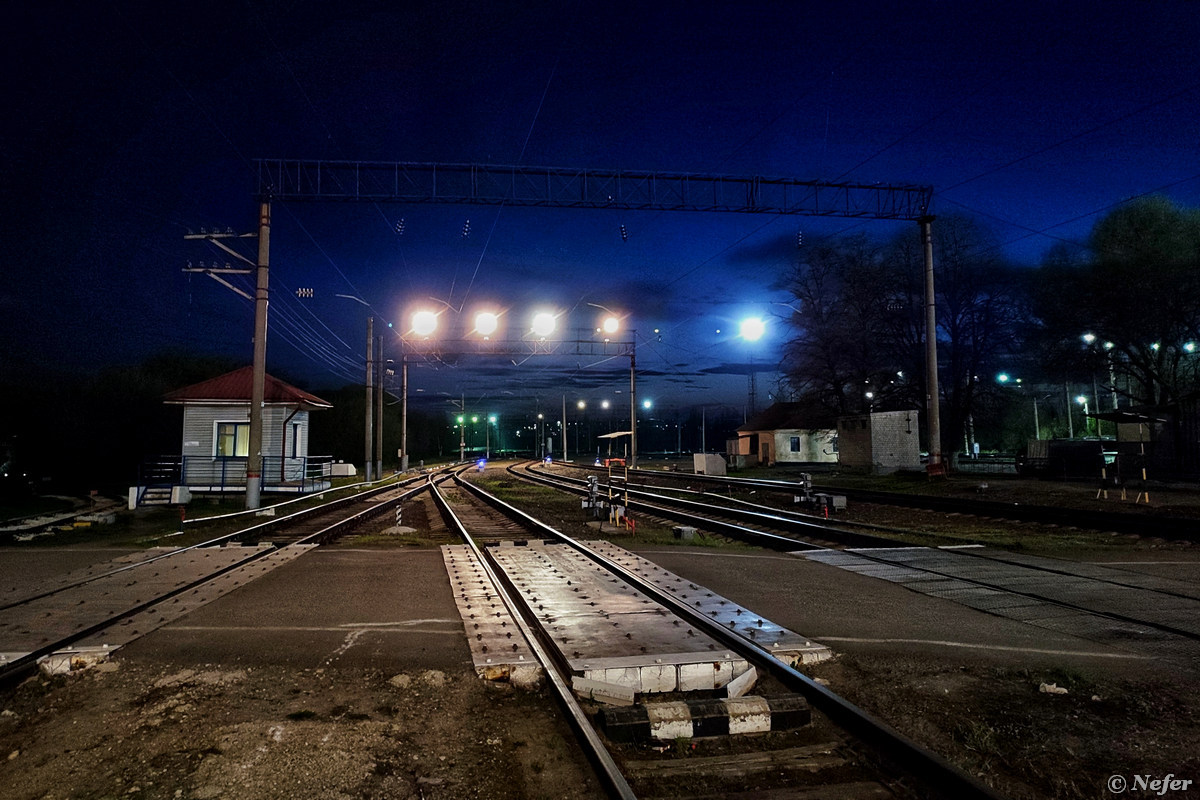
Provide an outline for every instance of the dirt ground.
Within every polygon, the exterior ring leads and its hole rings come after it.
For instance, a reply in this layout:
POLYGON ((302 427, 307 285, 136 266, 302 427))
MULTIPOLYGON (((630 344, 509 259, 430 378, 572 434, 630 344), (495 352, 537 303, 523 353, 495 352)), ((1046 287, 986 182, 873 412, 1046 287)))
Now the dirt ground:
MULTIPOLYGON (((340 669, 235 668, 228 665, 158 665, 118 653, 110 662, 66 677, 37 677, 0 694, 0 800, 136 798, 402 798, 587 798, 604 796, 549 696, 481 682, 472 672, 428 671, 390 675, 340 669)), ((1200 688, 1196 668, 1113 672, 1001 667, 926 657, 842 653, 832 661, 808 669, 837 692, 1016 800, 1114 797, 1105 780, 1112 776, 1192 779, 1191 787, 1162 797, 1200 796, 1200 688), (1066 694, 1042 692, 1041 685, 1053 683, 1066 694)), ((577 501, 532 491, 525 504, 553 524, 579 519, 577 501)), ((1191 550, 1194 546, 1107 539, 1107 547, 1191 550)), ((997 522, 960 517, 926 522, 993 530, 997 522)), ((638 535, 668 541, 671 534, 648 527, 638 535)), ((522 491, 504 480, 506 499, 515 503, 522 491)), ((901 522, 922 527, 921 515, 907 510, 901 522)), ((428 546, 416 535, 392 546, 428 546)), ((369 546, 389 546, 375 538, 369 546)))
POLYGON ((1173 776, 1194 780, 1189 791, 1168 794, 1177 797, 1197 797, 1200 778, 1200 693, 1195 674, 1150 673, 1143 676, 1116 675, 1075 670, 986 667, 925 658, 842 654, 833 661, 806 670, 828 681, 830 688, 1015 800, 1113 798, 1106 781, 1119 775, 1132 783, 1134 775, 1173 776), (1061 695, 1041 691, 1043 684, 1067 690, 1061 695))
POLYGON ((252 798, 288 800, 486 798, 505 799, 603 797, 547 697, 481 681, 473 672, 384 675, 340 670, 229 669, 216 664, 200 669, 150 666, 117 657, 110 662, 68 677, 34 678, 3 698, 0 718, 0 796, 6 800, 85 798, 252 798))

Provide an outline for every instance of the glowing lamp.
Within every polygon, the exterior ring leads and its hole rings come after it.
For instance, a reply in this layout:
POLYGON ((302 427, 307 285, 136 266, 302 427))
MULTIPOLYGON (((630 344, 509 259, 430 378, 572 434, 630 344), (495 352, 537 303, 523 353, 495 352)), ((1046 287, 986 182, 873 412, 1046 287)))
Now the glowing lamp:
POLYGON ((433 334, 437 327, 437 314, 432 311, 419 311, 413 315, 412 322, 412 331, 419 336, 427 337, 433 334))

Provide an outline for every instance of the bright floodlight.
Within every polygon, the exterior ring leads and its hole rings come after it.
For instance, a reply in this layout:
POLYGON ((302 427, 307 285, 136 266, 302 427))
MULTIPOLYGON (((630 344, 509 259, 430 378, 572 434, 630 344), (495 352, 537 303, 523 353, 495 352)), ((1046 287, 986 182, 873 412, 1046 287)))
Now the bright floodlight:
POLYGON ((606 334, 610 335, 616 333, 620 327, 620 322, 618 318, 614 316, 609 316, 602 321, 602 331, 606 334))
POLYGON ((490 312, 481 312, 475 316, 475 331, 485 337, 493 334, 497 331, 499 324, 499 318, 497 314, 490 312))
POLYGON ((539 337, 544 338, 552 334, 555 328, 556 324, 555 316, 551 313, 547 312, 539 312, 533 316, 531 329, 532 333, 539 337))
POLYGON ((757 341, 765 334, 765 322, 760 318, 749 318, 742 321, 740 325, 740 334, 742 338, 748 341, 757 341))
POLYGON ((1006 383, 1010 380, 1010 376, 1005 373, 1001 373, 997 375, 996 380, 1001 383, 1006 383))
POLYGON ((419 311, 414 314, 412 320, 412 329, 414 333, 420 336, 430 336, 437 329, 437 314, 432 311, 419 311))
POLYGON ((647 399, 642 402, 644 409, 650 409, 653 404, 651 400, 647 399))

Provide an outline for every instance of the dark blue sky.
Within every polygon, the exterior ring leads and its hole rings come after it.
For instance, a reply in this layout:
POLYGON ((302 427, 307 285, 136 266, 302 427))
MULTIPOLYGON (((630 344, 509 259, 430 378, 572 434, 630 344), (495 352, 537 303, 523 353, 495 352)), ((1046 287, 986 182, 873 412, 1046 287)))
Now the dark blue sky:
MULTIPOLYGON (((1194 1, 1095 3, 483 3, 286 3, 249 0, 184 12, 176 4, 46 4, 13 12, 5 61, 4 182, 5 279, 0 287, 0 368, 14 374, 40 367, 78 371, 131 362, 167 348, 250 358, 251 305, 207 277, 182 273, 186 263, 230 259, 182 236, 203 227, 251 230, 255 222, 254 158, 297 158, 511 164, 733 174, 934 186, 934 214, 973 213, 993 228, 1008 258, 1034 266, 1056 241, 1082 242, 1097 218, 1128 198, 1159 192, 1184 205, 1200 206, 1200 8, 1194 1)), ((778 323, 753 347, 732 335, 741 316, 781 311, 773 281, 796 257, 796 233, 809 242, 850 229, 890 236, 916 225, 795 217, 442 206, 275 203, 272 236, 272 300, 267 369, 315 390, 358 380, 367 309, 336 294, 359 295, 379 318, 401 324, 406 305, 435 298, 464 311, 483 301, 500 304, 515 325, 540 301, 556 307, 570 326, 591 325, 590 301, 628 312, 638 332, 639 392, 668 406, 746 401, 745 364, 757 363, 760 405, 770 392, 783 332, 778 323)), ((413 389, 485 405, 502 396, 554 406, 562 395, 620 399, 627 388, 627 363, 532 359, 516 367, 502 359, 413 369, 413 389)))

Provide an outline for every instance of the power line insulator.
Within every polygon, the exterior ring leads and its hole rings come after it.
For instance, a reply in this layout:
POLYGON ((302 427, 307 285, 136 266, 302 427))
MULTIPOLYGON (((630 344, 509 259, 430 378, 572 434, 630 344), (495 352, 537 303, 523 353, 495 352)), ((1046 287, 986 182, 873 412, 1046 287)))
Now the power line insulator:
POLYGON ((463 238, 468 237, 470 232, 470 221, 469 219, 465 221, 461 234, 463 238))
POLYGON ((622 223, 619 228, 622 241, 628 241, 628 232, 626 226, 622 223))
POLYGON ((405 228, 405 220, 402 218, 396 222, 395 227, 395 232, 399 235, 403 235, 405 228))

